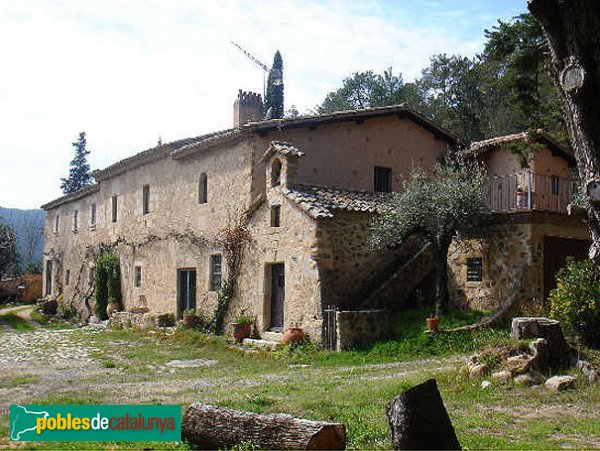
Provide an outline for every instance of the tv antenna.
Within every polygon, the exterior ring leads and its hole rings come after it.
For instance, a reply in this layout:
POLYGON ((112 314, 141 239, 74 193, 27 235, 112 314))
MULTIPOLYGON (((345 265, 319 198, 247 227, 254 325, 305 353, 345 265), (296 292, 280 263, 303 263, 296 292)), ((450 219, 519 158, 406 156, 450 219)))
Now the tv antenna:
POLYGON ((266 64, 261 61, 234 41, 230 41, 230 43, 243 53, 248 59, 258 66, 263 70, 263 100, 266 96, 266 74, 270 73, 270 70, 266 64))

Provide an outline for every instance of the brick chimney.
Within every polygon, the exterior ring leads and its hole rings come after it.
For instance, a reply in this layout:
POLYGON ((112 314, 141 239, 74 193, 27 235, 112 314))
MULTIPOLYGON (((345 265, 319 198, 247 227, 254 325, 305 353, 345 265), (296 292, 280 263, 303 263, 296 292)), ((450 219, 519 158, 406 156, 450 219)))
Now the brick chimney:
POLYGON ((263 112, 263 104, 261 95, 251 92, 245 92, 240 89, 237 98, 234 103, 234 118, 233 125, 235 129, 249 122, 255 122, 263 120, 264 115, 263 112))

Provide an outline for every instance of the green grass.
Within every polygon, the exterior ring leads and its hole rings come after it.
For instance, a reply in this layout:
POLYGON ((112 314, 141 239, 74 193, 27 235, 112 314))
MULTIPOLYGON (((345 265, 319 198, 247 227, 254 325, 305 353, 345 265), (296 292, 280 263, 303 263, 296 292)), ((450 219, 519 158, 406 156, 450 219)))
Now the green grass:
MULTIPOLYGON (((184 408, 196 401, 262 413, 286 413, 305 418, 345 423, 348 434, 348 449, 389 449, 391 445, 385 414, 385 405, 404 390, 434 376, 464 449, 556 449, 565 443, 578 448, 600 447, 600 386, 587 387, 581 379, 577 390, 554 395, 541 388, 521 388, 510 385, 481 388, 481 380, 471 380, 457 368, 443 369, 449 357, 469 354, 479 347, 511 342, 506 331, 493 329, 453 334, 424 334, 424 318, 428 312, 413 311, 395 319, 394 338, 362 349, 339 353, 326 352, 307 342, 274 352, 245 353, 234 347, 224 338, 208 336, 192 330, 178 330, 173 335, 127 330, 110 330, 94 334, 81 330, 70 332, 74 337, 82 337, 99 349, 94 355, 98 371, 68 380, 60 371, 54 374, 54 389, 42 396, 33 396, 26 402, 60 404, 114 403, 164 403, 181 404, 184 408), (166 364, 171 360, 197 358, 219 361, 215 366, 171 370, 166 364), (135 391, 137 383, 146 385, 135 391), (437 360, 427 361, 433 355, 437 360)), ((161 448, 186 449, 187 444, 135 443, 88 443, 85 447, 105 449, 161 448)), ((467 313, 442 317, 442 324, 455 326, 472 322, 477 316, 467 313)), ((29 444, 36 449, 78 449, 77 443, 29 444)), ((21 378, 13 376, 14 385, 36 384, 35 376, 23 374, 21 378)), ((0 437, 6 435, 7 416, 0 416, 0 437)), ((53 384, 45 373, 43 384, 53 384)), ((1 405, 11 400, 0 400, 1 405)), ((236 449, 252 449, 248 446, 236 449)))
POLYGON ((13 312, 0 315, 0 324, 8 325, 13 329, 19 331, 31 331, 35 329, 30 323, 13 312))

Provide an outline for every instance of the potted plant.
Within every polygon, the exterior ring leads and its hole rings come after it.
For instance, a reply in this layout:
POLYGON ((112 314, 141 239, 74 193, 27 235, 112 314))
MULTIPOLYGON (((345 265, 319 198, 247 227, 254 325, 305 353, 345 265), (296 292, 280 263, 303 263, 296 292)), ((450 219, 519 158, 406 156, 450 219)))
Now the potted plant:
POLYGON ((109 298, 108 301, 109 301, 106 308, 106 313, 109 318, 112 316, 113 312, 118 311, 121 307, 119 303, 113 298, 109 298))
POLYGON ((435 314, 434 314, 430 317, 426 319, 427 328, 429 332, 437 332, 439 329, 439 307, 436 303, 435 310, 435 314))
POLYGON ((242 309, 235 318, 231 324, 233 336, 236 342, 240 343, 246 338, 250 337, 252 333, 252 327, 256 318, 247 314, 246 309, 242 309))
POLYGON ((183 311, 183 326, 189 329, 194 327, 196 322, 196 309, 194 308, 188 308, 183 311))
POLYGON ((304 338, 304 333, 302 328, 298 327, 298 323, 294 323, 286 329, 282 338, 283 345, 288 345, 288 344, 302 341, 304 338))

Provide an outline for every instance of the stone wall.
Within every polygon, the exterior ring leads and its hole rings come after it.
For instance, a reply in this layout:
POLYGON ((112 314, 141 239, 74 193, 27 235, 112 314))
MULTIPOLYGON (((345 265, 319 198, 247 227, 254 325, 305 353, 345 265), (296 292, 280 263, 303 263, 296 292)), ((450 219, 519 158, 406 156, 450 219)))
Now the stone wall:
POLYGON ((390 312, 385 310, 360 310, 356 311, 340 311, 336 312, 337 329, 337 340, 336 351, 347 350, 371 344, 384 338, 389 331, 390 325, 390 312))
POLYGON ((545 307, 546 302, 543 291, 544 267, 543 242, 544 236, 553 236, 586 239, 587 229, 580 219, 557 213, 537 212, 496 215, 493 224, 481 229, 480 236, 453 242, 448 254, 449 270, 449 282, 451 302, 456 306, 487 312, 494 311, 507 299, 507 295, 516 281, 518 285, 515 304, 510 314, 528 316, 540 314, 545 307), (480 258, 483 262, 482 282, 467 282, 467 258, 480 258))
POLYGON ((116 329, 131 328, 142 330, 148 329, 152 329, 156 327, 156 320, 155 316, 147 313, 116 312, 115 312, 114 311, 109 320, 109 326, 116 329))

